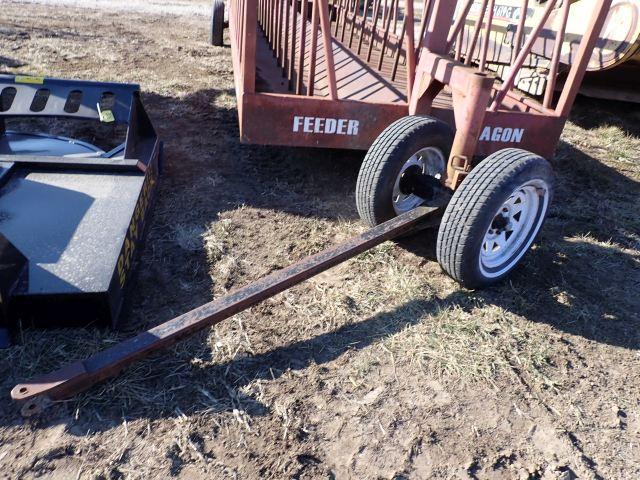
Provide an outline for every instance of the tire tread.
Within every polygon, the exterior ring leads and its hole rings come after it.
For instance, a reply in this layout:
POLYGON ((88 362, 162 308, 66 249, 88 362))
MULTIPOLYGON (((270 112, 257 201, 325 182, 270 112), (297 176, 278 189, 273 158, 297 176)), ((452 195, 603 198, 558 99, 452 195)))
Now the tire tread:
POLYGON ((216 46, 223 46, 224 26, 224 6, 225 8, 224 0, 212 0, 212 9, 211 26, 209 38, 210 44, 216 46))

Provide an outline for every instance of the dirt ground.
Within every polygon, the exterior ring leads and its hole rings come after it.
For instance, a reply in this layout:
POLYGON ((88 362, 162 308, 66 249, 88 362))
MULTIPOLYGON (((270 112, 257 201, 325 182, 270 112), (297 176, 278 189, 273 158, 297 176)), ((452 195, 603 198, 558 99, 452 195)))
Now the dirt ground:
POLYGON ((240 145, 238 138, 230 48, 206 45, 208 1, 97 1, 26 2, 3 0, 0 9, 0 71, 141 83, 145 103, 165 143, 165 171, 130 305, 125 311, 121 333, 95 329, 18 331, 16 345, 0 353, 0 478, 112 479, 127 478, 284 478, 631 479, 640 478, 640 112, 638 107, 580 98, 553 163, 559 179, 555 204, 537 245, 507 283, 482 291, 465 291, 443 273, 434 258, 435 233, 427 233, 396 244, 388 242, 151 359, 69 401, 56 404, 35 420, 23 420, 8 397, 15 383, 98 350, 145 327, 152 326, 362 230, 355 211, 354 186, 362 154, 240 145))

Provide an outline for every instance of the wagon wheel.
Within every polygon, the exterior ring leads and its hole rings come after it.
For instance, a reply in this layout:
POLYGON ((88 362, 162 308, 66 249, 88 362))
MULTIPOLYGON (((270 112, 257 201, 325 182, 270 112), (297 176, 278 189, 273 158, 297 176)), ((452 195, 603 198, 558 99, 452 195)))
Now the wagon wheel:
POLYGON ((224 17, 224 0, 213 0, 212 5, 212 10, 211 25, 209 35, 209 40, 212 45, 217 46, 223 46, 224 17))
POLYGON ((470 288, 479 288, 501 280, 511 272, 531 246, 545 219, 553 194, 553 174, 551 166, 545 159, 529 152, 517 149, 505 149, 491 155, 481 162, 463 181, 454 194, 444 213, 438 234, 436 250, 438 261, 445 271, 464 286, 470 288))
POLYGON ((448 124, 427 116, 406 116, 388 126, 376 139, 368 151, 359 172, 356 189, 356 201, 359 214, 363 221, 372 226, 379 224, 407 211, 411 210, 423 203, 424 199, 404 187, 404 181, 408 175, 424 174, 439 180, 444 174, 454 135, 448 124))

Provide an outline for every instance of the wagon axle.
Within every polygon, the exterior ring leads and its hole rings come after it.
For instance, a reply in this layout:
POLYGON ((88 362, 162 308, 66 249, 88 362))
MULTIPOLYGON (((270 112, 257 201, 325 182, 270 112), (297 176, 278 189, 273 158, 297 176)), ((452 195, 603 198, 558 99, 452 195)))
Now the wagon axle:
POLYGON ((507 230, 507 228, 509 225, 509 218, 501 213, 499 213, 494 219, 492 223, 490 233, 500 233, 507 230))
POLYGON ((423 173, 421 168, 417 165, 413 165, 403 172, 400 179, 399 187, 401 192, 406 195, 415 195, 424 200, 427 204, 431 204, 439 199, 445 201, 452 196, 453 191, 442 184, 440 180, 434 176, 423 173))

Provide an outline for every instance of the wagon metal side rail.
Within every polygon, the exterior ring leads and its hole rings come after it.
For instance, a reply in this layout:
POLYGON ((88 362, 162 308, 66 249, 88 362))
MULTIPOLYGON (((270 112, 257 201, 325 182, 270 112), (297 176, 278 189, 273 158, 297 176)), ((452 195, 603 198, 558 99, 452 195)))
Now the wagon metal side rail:
POLYGON ((313 276, 318 274, 375 246, 412 230, 439 208, 422 206, 379 225, 343 243, 308 257, 288 267, 272 273, 229 294, 148 330, 96 354, 85 360, 71 363, 53 372, 17 385, 11 392, 12 399, 23 404, 22 413, 27 416, 37 413, 50 402, 70 397, 105 379, 116 375, 124 368, 158 350, 166 348, 203 329, 214 325, 313 276))

